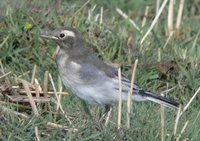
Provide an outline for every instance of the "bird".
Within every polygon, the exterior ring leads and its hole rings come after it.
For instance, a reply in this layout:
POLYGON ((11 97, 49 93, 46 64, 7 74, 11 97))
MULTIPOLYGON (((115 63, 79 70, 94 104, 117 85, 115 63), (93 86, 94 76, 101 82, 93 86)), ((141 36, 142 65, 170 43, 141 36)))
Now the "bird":
MULTIPOLYGON (((96 56, 96 55, 82 36, 80 32, 76 29, 72 27, 63 27, 56 30, 50 31, 40 35, 42 38, 54 40, 57 46, 55 56, 55 58, 59 74, 63 83, 67 89, 71 91, 71 93, 77 96, 81 99, 86 103, 93 105, 102 105, 110 107, 116 105, 119 101, 119 84, 118 67, 115 67, 106 63, 96 56)), ((153 92, 147 91, 135 84, 133 86, 133 94, 131 99, 138 102, 143 101, 151 101, 158 104, 174 109, 178 108, 179 103, 153 92)), ((122 92, 121 97, 123 101, 127 101, 131 86, 131 81, 123 75, 121 78, 121 84, 122 92)))

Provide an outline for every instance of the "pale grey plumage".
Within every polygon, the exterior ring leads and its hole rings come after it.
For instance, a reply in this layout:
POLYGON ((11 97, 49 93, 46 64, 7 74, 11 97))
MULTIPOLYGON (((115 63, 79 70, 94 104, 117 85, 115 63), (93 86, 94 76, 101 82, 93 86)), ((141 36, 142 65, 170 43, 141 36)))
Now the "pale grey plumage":
MULTIPOLYGON (((52 33, 51 32, 52 36, 42 36, 48 38, 55 39, 60 49, 57 54, 56 60, 59 72, 62 80, 65 86, 72 91, 72 93, 76 95, 85 101, 90 104, 105 105, 113 105, 118 102, 119 98, 118 81, 117 68, 116 68, 105 63, 101 60, 95 56, 95 55, 87 45, 83 39, 78 31, 72 28, 64 28, 52 33)), ((166 98, 150 92, 146 92, 141 88, 136 85, 135 84, 133 90, 134 94, 132 99, 136 101, 144 101, 149 100, 172 108, 176 108, 179 104, 166 98)), ((130 80, 122 76, 122 100, 127 100, 128 96, 128 92, 130 91, 130 80)))

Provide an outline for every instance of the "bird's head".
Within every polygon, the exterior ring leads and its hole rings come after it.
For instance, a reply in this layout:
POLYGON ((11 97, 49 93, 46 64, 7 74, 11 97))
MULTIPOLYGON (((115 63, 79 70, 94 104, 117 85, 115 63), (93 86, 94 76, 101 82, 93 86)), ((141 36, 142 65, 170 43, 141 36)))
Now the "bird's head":
POLYGON ((48 32, 39 36, 43 37, 42 38, 55 40, 57 44, 58 45, 62 48, 70 48, 74 46, 74 43, 81 39, 80 33, 75 29, 70 27, 71 28, 67 27, 69 28, 63 28, 49 32, 48 32))
POLYGON ((54 56, 53 58, 58 54, 61 49, 62 51, 67 53, 68 54, 76 50, 76 51, 80 49, 80 46, 83 46, 84 42, 79 32, 75 29, 71 27, 64 27, 66 28, 57 29, 59 30, 54 30, 50 32, 45 33, 45 34, 40 35, 42 38, 49 39, 56 41, 57 45, 57 50, 55 54, 54 52, 54 56))

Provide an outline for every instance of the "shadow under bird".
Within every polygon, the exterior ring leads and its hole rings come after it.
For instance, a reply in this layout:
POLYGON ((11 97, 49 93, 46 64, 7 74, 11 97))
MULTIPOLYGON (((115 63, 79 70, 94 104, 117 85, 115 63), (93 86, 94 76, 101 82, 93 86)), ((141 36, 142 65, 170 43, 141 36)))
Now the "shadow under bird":
MULTIPOLYGON (((75 29, 70 27, 60 29, 51 32, 46 35, 41 35, 43 38, 55 40, 57 44, 56 55, 56 61, 59 73, 62 80, 65 86, 74 94, 83 100, 87 103, 97 105, 113 106, 114 104, 118 103, 119 99, 119 88, 118 69, 105 63, 96 56, 88 46, 88 44, 84 40, 79 32, 75 29)), ((179 104, 164 97, 154 93, 145 91, 140 87, 134 84, 133 89, 133 93, 132 100, 137 101, 150 101, 172 108, 177 108, 179 104)), ((131 84, 130 80, 122 76, 122 100, 128 100, 128 93, 130 90, 131 84)))

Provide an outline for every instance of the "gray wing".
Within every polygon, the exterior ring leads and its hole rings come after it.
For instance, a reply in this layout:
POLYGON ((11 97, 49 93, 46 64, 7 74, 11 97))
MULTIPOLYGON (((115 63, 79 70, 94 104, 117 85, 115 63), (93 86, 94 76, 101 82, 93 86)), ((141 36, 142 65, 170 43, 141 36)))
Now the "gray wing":
POLYGON ((79 72, 80 78, 80 79, 84 81, 86 85, 87 84, 98 83, 103 82, 109 79, 109 78, 104 71, 103 71, 97 67, 92 64, 86 63, 88 64, 85 64, 81 67, 79 72))
MULTIPOLYGON (((111 81, 111 79, 115 81, 112 82, 115 83, 115 89, 119 90, 119 86, 118 81, 119 81, 118 77, 118 73, 117 68, 115 68, 106 64, 98 64, 94 65, 90 63, 85 63, 81 68, 79 73, 81 78, 85 83, 86 84, 99 83, 101 86, 100 82, 102 83, 106 81, 111 81)), ((127 93, 130 91, 131 83, 131 81, 127 78, 123 76, 122 76, 121 80, 122 84, 122 92, 127 93)), ((133 92, 136 94, 138 94, 138 91, 141 90, 138 86, 134 84, 133 88, 133 92)))
MULTIPOLYGON (((116 68, 112 66, 107 64, 101 60, 93 54, 88 54, 84 61, 84 65, 82 66, 80 72, 82 80, 83 79, 88 82, 93 83, 96 81, 103 80, 103 81, 112 79, 116 80, 114 82, 117 90, 118 88, 119 90, 118 77, 118 68, 116 68), (86 77, 87 76, 89 77, 86 77)), ((128 93, 130 90, 131 84, 130 80, 123 76, 122 77, 122 91, 126 93, 128 93)), ((138 91, 141 89, 136 85, 134 83, 133 89, 134 93, 138 94, 138 91)))
POLYGON ((91 67, 94 68, 94 67, 99 70, 105 73, 107 76, 112 78, 116 76, 115 75, 117 72, 117 68, 116 68, 112 66, 107 64, 100 59, 94 54, 88 54, 84 61, 85 61, 84 63, 90 66, 87 67, 91 67))
MULTIPOLYGON (((131 85, 131 81, 129 79, 122 75, 121 78, 122 92, 127 93, 130 91, 131 85)), ((133 84, 133 93, 135 94, 139 94, 140 90, 142 90, 142 88, 141 88, 135 84, 133 84)), ((117 79, 118 78, 118 74, 116 74, 117 79)))

